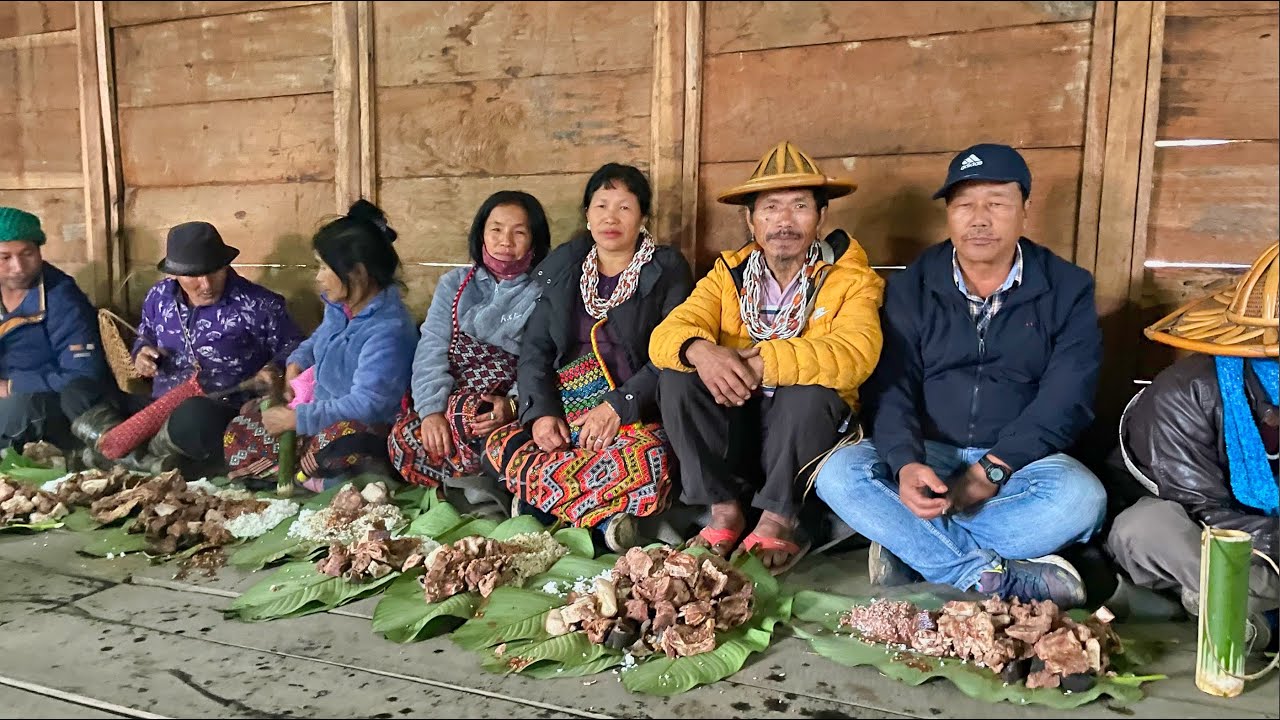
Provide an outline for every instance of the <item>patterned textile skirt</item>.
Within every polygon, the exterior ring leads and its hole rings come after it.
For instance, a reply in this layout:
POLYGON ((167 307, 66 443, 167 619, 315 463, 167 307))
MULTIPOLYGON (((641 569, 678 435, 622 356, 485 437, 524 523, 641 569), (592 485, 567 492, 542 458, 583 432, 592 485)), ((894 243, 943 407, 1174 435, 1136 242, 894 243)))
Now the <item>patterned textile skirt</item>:
POLYGON ((479 475, 482 471, 482 456, 485 438, 475 436, 469 420, 484 401, 481 394, 456 392, 447 399, 445 415, 449 424, 454 453, 446 458, 432 457, 421 439, 422 419, 415 410, 407 409, 397 420, 387 439, 387 449, 393 466, 407 482, 428 487, 438 487, 448 478, 479 475))
POLYGON ((655 423, 630 425, 621 428, 613 443, 599 452, 574 447, 567 451, 543 452, 533 440, 532 433, 516 422, 494 431, 485 445, 485 462, 502 479, 508 490, 539 510, 579 527, 594 527, 620 513, 643 517, 666 510, 669 500, 673 454, 662 426, 655 423))
MULTIPOLYGON (((325 428, 316 436, 298 438, 299 478, 305 488, 318 492, 324 490, 324 480, 338 478, 346 475, 385 470, 387 465, 385 457, 386 433, 357 421, 342 421, 325 428)), ((248 414, 237 415, 224 434, 224 454, 229 470, 229 479, 272 478, 278 475, 280 444, 262 425, 260 409, 255 408, 248 414)))

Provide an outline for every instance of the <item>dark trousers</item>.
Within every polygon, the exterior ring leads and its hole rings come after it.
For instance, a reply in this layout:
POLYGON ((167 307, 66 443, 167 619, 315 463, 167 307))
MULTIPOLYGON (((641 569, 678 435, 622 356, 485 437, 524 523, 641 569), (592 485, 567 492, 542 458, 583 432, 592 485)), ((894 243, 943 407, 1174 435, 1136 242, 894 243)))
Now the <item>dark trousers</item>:
POLYGON ((800 491, 795 477, 805 465, 834 446, 849 409, 838 393, 827 387, 808 385, 777 388, 772 397, 754 396, 745 406, 732 408, 718 405, 697 374, 662 370, 659 381, 659 400, 663 424, 679 461, 683 503, 691 505, 707 505, 738 499, 753 490, 752 507, 790 517, 798 515, 800 491))
POLYGON ((109 381, 79 379, 72 382, 60 393, 17 394, 0 400, 0 447, 14 447, 19 450, 26 443, 44 440, 65 449, 75 443, 71 431, 71 420, 99 402, 104 395, 104 386, 109 386, 109 381))
MULTIPOLYGON (((202 463, 221 461, 223 457, 223 439, 227 427, 239 412, 240 405, 203 397, 192 397, 179 404, 170 415, 164 428, 172 445, 186 458, 202 463)), ((126 417, 136 414, 153 402, 154 398, 144 395, 119 393, 113 403, 121 414, 126 417)))

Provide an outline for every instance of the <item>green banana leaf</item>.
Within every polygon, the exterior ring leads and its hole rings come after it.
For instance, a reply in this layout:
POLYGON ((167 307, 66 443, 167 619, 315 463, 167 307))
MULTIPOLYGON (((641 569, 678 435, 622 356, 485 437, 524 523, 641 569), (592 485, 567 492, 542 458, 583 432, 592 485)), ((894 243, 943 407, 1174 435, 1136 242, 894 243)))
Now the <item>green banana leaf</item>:
POLYGON ((330 610, 350 602, 374 595, 396 579, 398 573, 391 573, 381 578, 363 583, 352 583, 319 573, 312 561, 301 561, 287 564, 234 600, 225 613, 227 617, 249 622, 254 622, 302 616, 330 610))
POLYGON ((131 521, 126 524, 92 530, 86 533, 86 542, 79 551, 84 554, 96 557, 103 557, 128 553, 142 552, 148 549, 149 544, 144 534, 140 533, 128 533, 131 521))
POLYGON ((288 518, 266 533, 241 545, 228 558, 228 564, 247 570, 255 571, 263 569, 285 559, 300 560, 318 555, 327 546, 289 536, 288 531, 296 517, 288 518))
POLYGON ((49 519, 35 523, 12 523, 0 527, 0 532, 17 533, 37 533, 65 526, 64 525, 63 519, 49 519))
POLYGON ((394 642, 401 643, 415 642, 446 633, 473 617, 482 600, 478 592, 462 593, 436 603, 426 603, 420 581, 423 571, 420 567, 403 574, 392 583, 379 601, 373 616, 373 630, 394 642))
MULTIPOLYGON (((701 685, 713 683, 739 671, 752 653, 767 649, 775 626, 791 619, 791 598, 753 554, 738 558, 734 564, 752 580, 755 588, 755 613, 747 623, 719 636, 716 650, 686 658, 668 658, 663 654, 652 655, 627 668, 624 654, 590 642, 582 632, 553 637, 544 630, 548 610, 564 605, 564 597, 539 590, 553 582, 562 593, 577 581, 592 578, 613 567, 617 557, 609 556, 594 560, 573 556, 562 558, 552 569, 529 582, 530 589, 498 588, 473 620, 469 621, 451 635, 456 644, 480 653, 482 668, 501 673, 516 672, 538 678, 586 676, 622 666, 621 681, 632 692, 656 695, 674 695, 701 685)), ((696 548, 689 551, 693 555, 706 555, 706 549, 696 548)))
MULTIPOLYGON (((891 649, 883 645, 864 641, 846 632, 838 632, 839 616, 857 604, 869 603, 872 598, 852 598, 804 590, 796 595, 794 605, 795 619, 820 626, 814 633, 796 626, 796 635, 808 641, 815 653, 848 667, 871 666, 887 676, 913 686, 936 677, 947 679, 966 695, 984 701, 1042 705, 1061 710, 1079 707, 1106 695, 1112 698, 1111 705, 1126 706, 1143 698, 1142 683, 1165 678, 1160 675, 1141 676, 1130 674, 1099 678, 1097 684, 1088 691, 1071 693, 1049 688, 1029 689, 1022 683, 1005 684, 996 672, 954 659, 944 659, 891 649)), ((914 602, 922 607, 933 608, 942 604, 935 595, 919 594, 897 598, 914 602)))

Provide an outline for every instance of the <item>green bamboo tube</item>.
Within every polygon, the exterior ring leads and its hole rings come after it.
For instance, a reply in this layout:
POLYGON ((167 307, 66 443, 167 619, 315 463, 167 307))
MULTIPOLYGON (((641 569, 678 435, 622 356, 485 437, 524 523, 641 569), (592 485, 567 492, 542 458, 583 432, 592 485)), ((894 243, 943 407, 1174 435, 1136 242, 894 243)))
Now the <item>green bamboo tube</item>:
POLYGON ((1244 661, 1248 649, 1245 642, 1245 628, 1248 610, 1250 568, 1253 552, 1251 535, 1242 531, 1218 529, 1206 527, 1202 534, 1196 685, 1202 692, 1221 697, 1236 697, 1244 690, 1244 661))
MULTIPOLYGON (((277 488, 276 493, 279 498, 290 498, 294 492, 294 476, 296 469, 296 431, 290 430, 281 434, 277 439, 279 447, 278 462, 277 488)), ((261 410, 265 412, 272 404, 272 398, 265 398, 261 404, 261 410)))

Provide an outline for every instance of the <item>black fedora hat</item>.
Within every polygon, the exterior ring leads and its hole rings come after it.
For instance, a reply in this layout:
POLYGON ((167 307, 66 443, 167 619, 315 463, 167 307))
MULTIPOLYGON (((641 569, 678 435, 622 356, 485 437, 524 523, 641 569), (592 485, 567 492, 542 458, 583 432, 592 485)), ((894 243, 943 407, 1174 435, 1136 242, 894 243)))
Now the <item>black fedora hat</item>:
POLYGON ((168 232, 166 257, 156 265, 160 271, 170 275, 187 276, 200 276, 210 274, 228 265, 239 255, 240 251, 225 244, 217 229, 211 223, 196 221, 176 225, 168 232))

